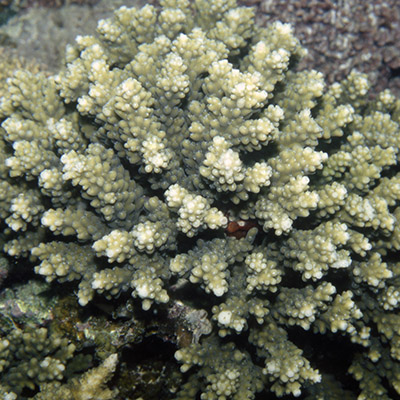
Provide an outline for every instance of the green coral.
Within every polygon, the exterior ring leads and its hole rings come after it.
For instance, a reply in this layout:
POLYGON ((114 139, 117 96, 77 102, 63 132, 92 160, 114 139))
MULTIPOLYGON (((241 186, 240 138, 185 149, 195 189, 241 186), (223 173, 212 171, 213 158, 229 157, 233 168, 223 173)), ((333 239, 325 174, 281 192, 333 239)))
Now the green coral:
POLYGON ((176 398, 215 398, 253 399, 258 392, 297 396, 304 392, 332 398, 349 393, 319 365, 317 350, 303 350, 301 342, 311 343, 321 335, 330 343, 353 345, 352 364, 348 367, 365 399, 399 391, 398 311, 400 295, 400 271, 397 259, 400 249, 400 207, 399 142, 400 102, 388 90, 378 95, 370 102, 366 76, 353 72, 345 81, 326 86, 322 74, 315 71, 295 71, 295 63, 305 53, 289 25, 277 22, 265 28, 254 25, 254 9, 237 6, 235 0, 163 0, 160 9, 147 5, 141 9, 122 7, 110 18, 100 21, 95 36, 80 36, 67 48, 65 67, 55 76, 18 70, 9 79, 0 104, 0 160, 0 214, 7 238, 2 250, 12 257, 29 257, 37 274, 61 284, 77 280, 77 297, 83 307, 98 293, 113 299, 128 291, 145 309, 168 307, 177 299, 199 310, 207 309, 216 332, 176 351, 176 358, 188 376, 176 398))
POLYGON ((36 385, 41 385, 55 380, 60 381, 64 378, 67 361, 73 357, 75 346, 68 339, 55 334, 49 335, 47 328, 21 330, 16 328, 0 339, 0 368, 2 375, 2 389, 20 394, 26 388, 34 390, 36 385))
POLYGON ((41 392, 34 396, 33 398, 37 400, 68 399, 81 400, 89 399, 104 400, 110 400, 115 399, 119 391, 115 389, 112 390, 106 387, 107 381, 113 376, 118 362, 118 358, 117 354, 113 354, 106 358, 100 366, 91 369, 85 373, 79 378, 73 378, 66 384, 60 386, 59 384, 49 383, 43 385, 41 392))

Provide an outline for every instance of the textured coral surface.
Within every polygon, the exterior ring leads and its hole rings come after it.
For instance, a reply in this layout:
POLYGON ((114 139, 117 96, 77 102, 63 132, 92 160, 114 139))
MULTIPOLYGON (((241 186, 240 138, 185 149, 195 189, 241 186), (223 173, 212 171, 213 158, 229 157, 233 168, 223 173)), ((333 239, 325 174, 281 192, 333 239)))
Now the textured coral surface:
POLYGON ((398 96, 400 92, 400 80, 399 76, 400 60, 400 4, 398 0, 376 0, 369 2, 361 0, 334 1, 329 0, 245 0, 243 3, 257 5, 257 15, 260 22, 265 24, 277 20, 294 24, 296 35, 309 50, 309 54, 305 57, 301 63, 302 68, 316 68, 325 74, 329 82, 343 79, 353 69, 367 73, 375 91, 391 88, 398 96))
POLYGON ((112 17, 98 21, 96 35, 79 36, 66 50, 65 64, 55 76, 23 69, 4 73, 9 77, 0 90, 0 215, 3 231, 1 242, 4 254, 30 274, 67 293, 74 293, 80 306, 90 314, 94 306, 109 314, 109 331, 93 328, 91 316, 64 335, 43 327, 37 329, 10 322, 1 331, 0 351, 1 393, 6 399, 66 397, 100 399, 117 398, 122 391, 122 376, 129 376, 127 350, 134 342, 122 337, 133 329, 127 322, 135 309, 137 320, 168 316, 158 341, 171 342, 182 375, 168 387, 170 399, 253 399, 258 396, 318 399, 389 399, 400 394, 399 302, 400 298, 400 201, 399 135, 400 101, 387 89, 370 102, 367 76, 353 71, 340 83, 326 84, 322 73, 312 70, 296 71, 296 64, 306 53, 289 25, 278 21, 264 27, 255 24, 255 9, 237 6, 235 0, 163 0, 160 7, 118 8, 112 17), (91 337, 92 351, 79 344, 80 336, 91 337))

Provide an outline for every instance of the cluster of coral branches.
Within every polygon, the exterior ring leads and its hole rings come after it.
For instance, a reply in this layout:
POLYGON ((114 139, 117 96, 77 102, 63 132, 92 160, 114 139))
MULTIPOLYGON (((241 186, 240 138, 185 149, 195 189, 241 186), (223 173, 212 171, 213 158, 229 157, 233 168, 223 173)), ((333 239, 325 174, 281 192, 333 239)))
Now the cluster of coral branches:
MULTIPOLYGON (((162 0, 160 9, 148 4, 141 9, 122 7, 110 18, 99 21, 96 35, 80 36, 66 50, 65 66, 54 76, 22 70, 15 70, 2 91, 0 105, 0 215, 4 230, 2 246, 8 257, 30 261, 35 272, 48 282, 72 288, 83 308, 101 296, 119 303, 129 294, 146 311, 166 309, 179 300, 197 310, 193 314, 210 323, 174 353, 185 380, 175 395, 176 399, 253 399, 258 392, 309 398, 389 399, 392 392, 400 393, 400 265, 399 261, 400 242, 400 102, 388 89, 369 101, 367 76, 354 72, 339 83, 326 84, 322 73, 312 70, 296 71, 296 64, 305 54, 290 25, 278 22, 262 27, 255 25, 253 8, 237 7, 235 0, 162 0), (340 350, 350 348, 347 370, 335 376, 326 366, 332 353, 313 346, 316 338, 340 350), (354 380, 351 388, 339 380, 348 370, 354 380)), ((1 389, 9 397, 26 393, 26 388, 38 391, 35 399, 46 399, 71 389, 50 383, 69 378, 68 367, 77 349, 45 331, 21 333, 16 326, 0 342, 1 389)), ((103 399, 114 398, 117 391, 101 388, 103 399)), ((112 355, 106 373, 113 372, 118 359, 112 355)))

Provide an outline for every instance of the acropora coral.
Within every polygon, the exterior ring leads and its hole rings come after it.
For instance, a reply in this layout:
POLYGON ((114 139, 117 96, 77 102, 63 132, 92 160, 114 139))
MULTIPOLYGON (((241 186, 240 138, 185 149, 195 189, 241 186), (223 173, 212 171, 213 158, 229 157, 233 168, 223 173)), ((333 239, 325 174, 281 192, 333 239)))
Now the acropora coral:
MULTIPOLYGON (((265 27, 255 25, 253 8, 238 7, 235 0, 161 0, 161 9, 147 4, 141 9, 122 7, 110 18, 99 21, 95 36, 77 36, 75 44, 67 46, 65 67, 54 77, 18 69, 7 82, 7 88, 0 102, 1 137, 0 144, 0 214, 7 238, 2 250, 10 257, 30 259, 36 273, 50 282, 74 283, 79 304, 84 308, 99 295, 117 301, 121 294, 130 293, 147 312, 187 303, 203 323, 191 343, 176 349, 175 357, 186 377, 175 399, 254 399, 257 392, 278 396, 310 396, 314 399, 389 399, 392 393, 400 394, 399 308, 400 304, 400 207, 399 138, 400 101, 387 90, 377 95, 375 101, 368 101, 369 84, 365 75, 353 72, 343 82, 326 85, 322 74, 313 70, 296 72, 296 62, 306 53, 288 25, 279 21, 265 27), (333 351, 349 358, 338 373, 329 365, 333 351), (351 385, 342 377, 348 372, 353 377, 351 385), (232 235, 232 223, 241 234, 232 235)), ((0 365, 7 361, 7 338, 3 338, 0 365)), ((53 385, 35 380, 39 392, 52 389, 53 385)), ((18 384, 3 390, 19 391, 18 384)))

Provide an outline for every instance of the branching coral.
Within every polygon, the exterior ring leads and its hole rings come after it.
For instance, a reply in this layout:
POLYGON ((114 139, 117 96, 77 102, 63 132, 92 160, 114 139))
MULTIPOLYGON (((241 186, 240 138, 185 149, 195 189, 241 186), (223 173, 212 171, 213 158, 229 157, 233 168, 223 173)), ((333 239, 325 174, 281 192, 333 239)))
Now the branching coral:
POLYGON ((332 383, 314 349, 305 354, 291 333, 296 332, 310 344, 318 334, 333 342, 353 344, 355 356, 350 370, 366 398, 392 390, 400 393, 398 381, 399 356, 398 341, 399 267, 396 258, 400 250, 399 207, 399 134, 400 102, 388 91, 381 93, 372 104, 367 102, 368 82, 364 75, 353 73, 345 81, 326 86, 322 75, 314 71, 296 72, 294 65, 304 52, 288 24, 275 23, 264 29, 253 24, 254 10, 237 6, 234 0, 195 1, 163 0, 159 10, 149 5, 139 9, 122 7, 110 18, 99 22, 96 36, 79 36, 67 49, 65 67, 53 78, 16 70, 0 103, 2 176, 1 216, 10 237, 3 250, 13 257, 30 257, 37 273, 50 281, 78 281, 78 298, 82 307, 92 300, 96 292, 112 298, 129 291, 146 310, 169 302, 172 296, 209 311, 215 327, 212 335, 175 352, 184 372, 196 364, 200 368, 192 373, 176 398, 191 399, 201 392, 201 399, 252 399, 258 391, 297 396, 310 389, 321 392, 332 383), (230 237, 225 230, 229 220, 251 220, 253 226, 243 238, 230 237))

